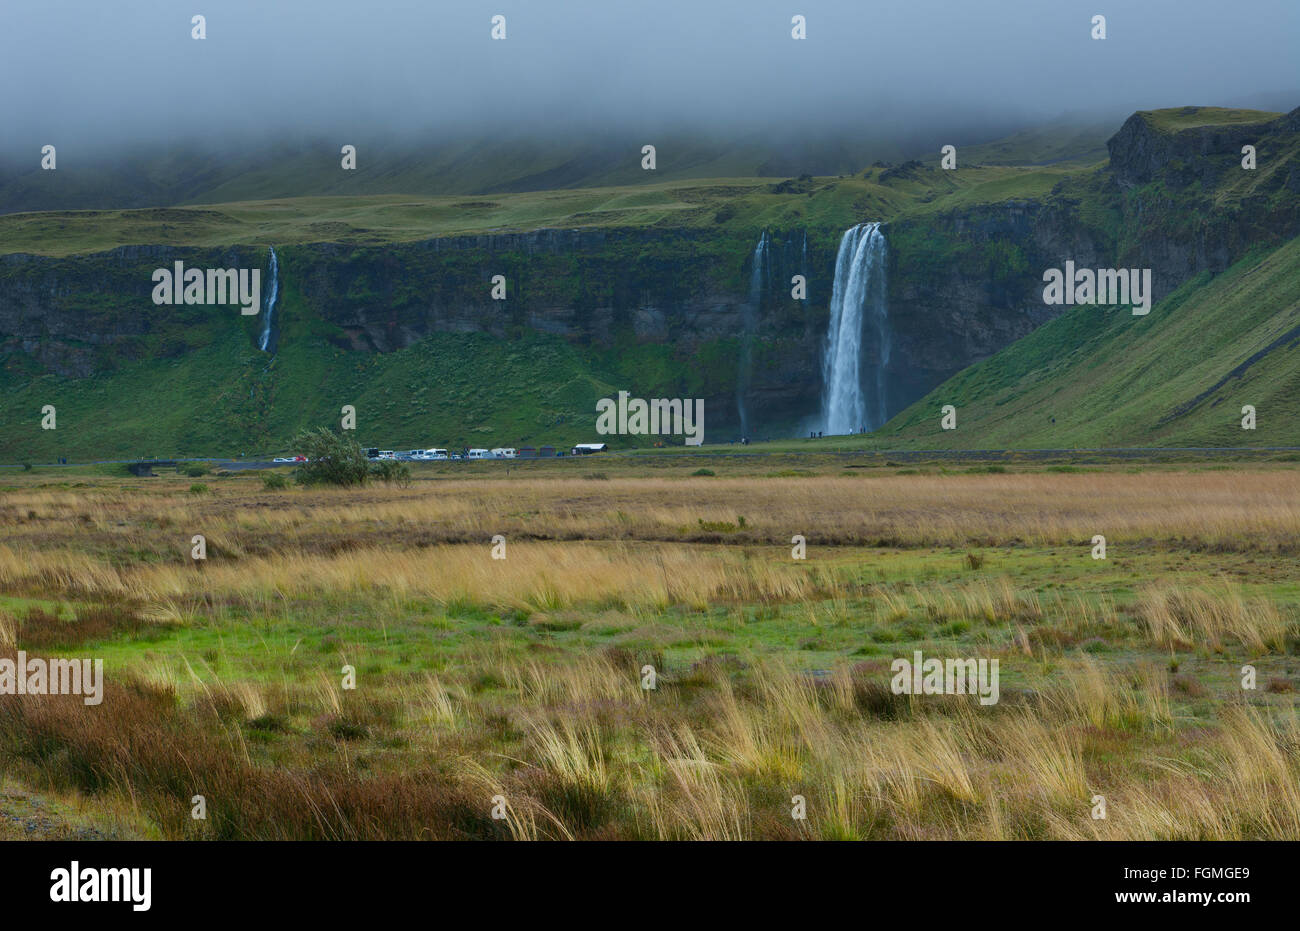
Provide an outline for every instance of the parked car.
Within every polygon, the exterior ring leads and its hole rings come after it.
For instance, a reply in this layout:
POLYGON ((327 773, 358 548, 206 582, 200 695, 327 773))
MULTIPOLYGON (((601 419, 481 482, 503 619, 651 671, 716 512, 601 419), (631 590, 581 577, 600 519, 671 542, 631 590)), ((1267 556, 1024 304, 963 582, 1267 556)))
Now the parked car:
POLYGON ((425 458, 429 460, 446 460, 449 458, 447 449, 443 448, 430 448, 425 450, 425 458))
POLYGON ((370 460, 376 460, 380 458, 380 450, 377 448, 366 448, 366 457, 370 460))
POLYGON ((397 458, 395 452, 391 450, 383 450, 379 452, 378 459, 383 460, 392 460, 397 458))

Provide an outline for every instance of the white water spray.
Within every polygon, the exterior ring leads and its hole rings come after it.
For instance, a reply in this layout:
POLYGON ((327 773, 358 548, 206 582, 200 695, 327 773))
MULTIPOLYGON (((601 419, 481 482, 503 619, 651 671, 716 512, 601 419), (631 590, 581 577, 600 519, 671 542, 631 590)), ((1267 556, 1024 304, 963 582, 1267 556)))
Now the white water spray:
POLYGON ((278 260, 275 250, 271 246, 270 251, 270 289, 268 293, 262 330, 257 347, 263 351, 268 351, 271 337, 274 308, 278 297, 279 278, 278 273, 278 260))
POLYGON ((854 433, 864 428, 874 431, 887 420, 885 369, 891 355, 885 274, 886 242, 877 222, 854 226, 844 234, 837 255, 830 309, 830 318, 823 363, 823 431, 832 435, 854 433), (876 364, 866 392, 862 372, 864 324, 870 324, 876 344, 876 364))

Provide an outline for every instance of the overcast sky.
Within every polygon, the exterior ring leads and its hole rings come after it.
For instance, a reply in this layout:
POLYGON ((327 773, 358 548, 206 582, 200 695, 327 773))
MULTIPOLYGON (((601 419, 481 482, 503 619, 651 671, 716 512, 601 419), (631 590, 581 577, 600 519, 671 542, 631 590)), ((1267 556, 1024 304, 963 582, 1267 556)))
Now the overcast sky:
POLYGON ((1067 112, 1114 112, 1179 105, 1277 103, 1300 86, 1300 0, 647 0, 1 0, 0 10, 0 120, 5 148, 67 143, 258 137, 302 131, 349 134, 385 129, 447 135, 537 129, 571 132, 610 122, 625 126, 835 128, 861 126, 888 113, 926 124, 987 112, 991 120, 1051 117, 1067 112), (807 16, 807 41, 791 40, 791 16, 807 16), (507 40, 491 40, 491 16, 507 16, 507 40), (206 15, 207 40, 191 39, 191 15, 206 15), (1091 17, 1107 16, 1107 40, 1091 40, 1091 17))

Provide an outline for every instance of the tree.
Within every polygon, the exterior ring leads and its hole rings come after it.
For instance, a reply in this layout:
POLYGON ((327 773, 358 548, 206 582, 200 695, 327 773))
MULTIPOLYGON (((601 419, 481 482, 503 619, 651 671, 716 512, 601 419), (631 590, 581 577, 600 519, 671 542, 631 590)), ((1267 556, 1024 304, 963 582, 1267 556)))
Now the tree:
POLYGON ((303 430, 293 439, 293 447, 297 453, 306 457, 308 462, 301 464, 296 473, 296 479, 300 484, 309 485, 325 484, 346 487, 365 485, 369 472, 369 464, 364 452, 355 440, 322 427, 315 430, 303 430))

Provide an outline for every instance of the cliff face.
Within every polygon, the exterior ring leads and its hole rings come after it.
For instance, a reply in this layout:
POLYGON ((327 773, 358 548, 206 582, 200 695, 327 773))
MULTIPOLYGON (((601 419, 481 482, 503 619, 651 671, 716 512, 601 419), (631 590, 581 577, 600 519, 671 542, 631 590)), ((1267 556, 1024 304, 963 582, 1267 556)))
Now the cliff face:
MULTIPOLYGON (((275 326, 305 324, 339 350, 381 355, 409 347, 435 333, 484 333, 506 343, 527 329, 564 338, 597 361, 665 347, 682 371, 712 366, 712 383, 727 382, 707 398, 717 422, 728 423, 734 415, 734 380, 740 342, 751 325, 755 344, 751 400, 775 422, 798 418, 816 406, 820 391, 820 341, 827 297, 814 281, 807 303, 789 298, 789 279, 803 268, 802 232, 773 236, 758 313, 748 314, 751 243, 681 231, 594 231, 540 230, 527 233, 448 238, 380 247, 358 247, 327 243, 278 249, 284 290, 275 326), (495 275, 505 276, 506 300, 491 299, 495 275)), ((150 245, 64 258, 13 254, 0 257, 0 352, 9 371, 83 379, 141 361, 166 360, 213 341, 215 332, 241 327, 252 346, 260 317, 243 317, 231 306, 158 306, 152 303, 153 271, 179 262, 197 268, 261 268, 263 296, 270 287, 266 248, 203 250, 150 245)), ((644 387, 631 382, 624 387, 646 394, 674 389, 671 373, 644 387)), ((808 276, 829 283, 833 256, 821 255, 824 274, 808 276)), ((466 365, 492 366, 493 359, 466 359, 466 365)))
POLYGON ((534 232, 434 239, 412 244, 367 249, 327 244, 292 248, 295 281, 308 307, 346 334, 350 348, 386 353, 410 345, 435 331, 484 332, 504 338, 520 325, 587 343, 608 344, 619 329, 628 329, 639 338, 678 342, 692 350, 702 339, 735 331, 744 297, 727 278, 720 244, 681 234, 631 231, 538 230, 534 232), (505 278, 506 298, 496 301, 491 295, 497 274, 505 278))
MULTIPOLYGON (((676 364, 684 368, 712 365, 728 368, 724 381, 734 384, 740 344, 751 325, 756 347, 749 397, 776 422, 800 417, 817 404, 820 391, 820 325, 825 320, 824 294, 820 305, 790 299, 788 281, 802 269, 802 233, 775 233, 764 272, 766 282, 756 314, 750 314, 751 243, 676 230, 622 231, 540 230, 528 233, 436 239, 402 246, 357 249, 329 244, 288 249, 290 268, 303 304, 336 330, 334 343, 349 350, 386 353, 412 345, 435 332, 482 332, 506 341, 526 328, 561 337, 595 355, 625 353, 629 347, 667 346, 676 364), (505 278, 506 300, 493 300, 493 278, 505 278)), ((735 413, 731 386, 706 399, 720 421, 730 423, 735 413)), ((632 391, 673 390, 672 380, 652 386, 626 385, 632 391)), ((820 254, 821 265, 834 262, 820 254)))
POLYGON ((266 250, 251 248, 208 250, 143 245, 123 247, 95 255, 54 258, 22 254, 0 255, 0 353, 11 366, 18 354, 32 359, 42 371, 69 378, 85 378, 143 357, 147 350, 165 357, 183 352, 188 344, 184 333, 193 328, 240 318, 238 308, 198 306, 159 306, 152 303, 153 270, 181 261, 189 268, 261 267, 264 281, 266 250))
POLYGON ((890 244, 890 311, 894 342, 887 371, 891 414, 906 406, 961 369, 988 356, 1025 335, 1065 309, 1046 305, 1042 301, 1042 271, 1072 258, 1079 266, 1095 266, 1105 249, 1092 233, 1078 224, 1069 208, 1022 200, 982 206, 921 221, 905 221, 886 228, 890 244))
POLYGON ((1191 106, 1180 110, 1135 113, 1108 143, 1110 161, 1099 196, 1109 200, 1125 226, 1118 238, 1117 263, 1133 267, 1151 267, 1157 284, 1156 293, 1161 296, 1200 271, 1222 272, 1254 245, 1275 245, 1300 234, 1300 110, 1269 120, 1182 125, 1223 116, 1191 106), (1243 146, 1255 147, 1256 167, 1243 168, 1243 146))
MULTIPOLYGON (((1248 122, 1210 123, 1179 128, 1179 120, 1195 123, 1203 108, 1187 107, 1180 110, 1136 113, 1129 117, 1107 144, 1110 160, 1110 171, 1121 186, 1129 188, 1160 180, 1176 188, 1186 187, 1198 181, 1208 188, 1218 186, 1231 173, 1241 171, 1242 147, 1249 144, 1256 147, 1259 160, 1263 161, 1276 153, 1300 127, 1300 107, 1277 119, 1248 122)), ((1286 176, 1292 191, 1300 190, 1300 178, 1292 165, 1286 176)))

